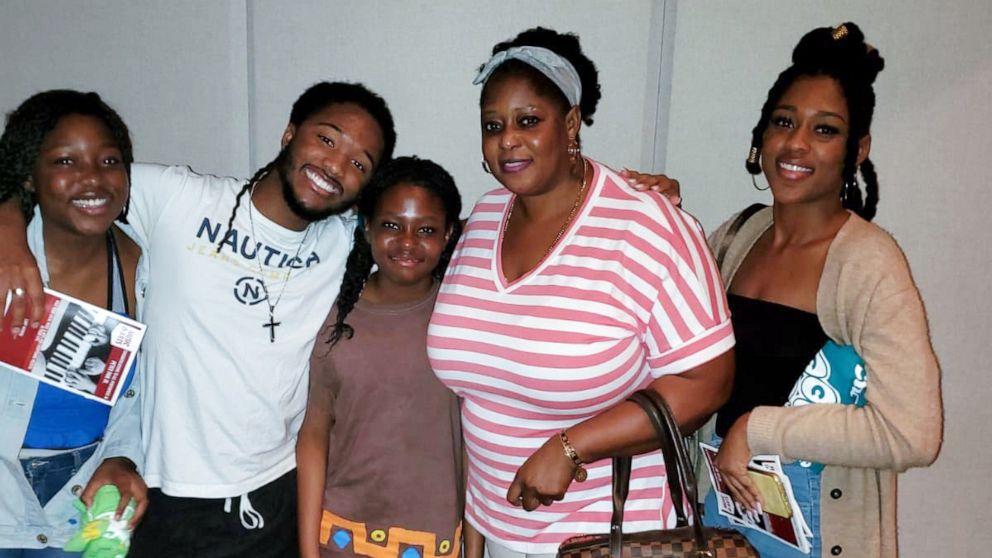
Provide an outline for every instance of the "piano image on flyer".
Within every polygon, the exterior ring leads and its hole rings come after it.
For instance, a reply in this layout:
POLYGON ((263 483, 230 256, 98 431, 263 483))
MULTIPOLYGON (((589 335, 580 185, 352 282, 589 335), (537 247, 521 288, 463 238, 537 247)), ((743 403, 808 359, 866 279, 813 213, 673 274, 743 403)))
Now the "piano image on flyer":
POLYGON ((22 328, 16 334, 13 330, 12 317, 5 311, 0 339, 0 367, 33 377, 38 380, 83 397, 110 405, 115 403, 130 371, 145 331, 145 325, 110 311, 46 288, 44 317, 39 328, 22 328))

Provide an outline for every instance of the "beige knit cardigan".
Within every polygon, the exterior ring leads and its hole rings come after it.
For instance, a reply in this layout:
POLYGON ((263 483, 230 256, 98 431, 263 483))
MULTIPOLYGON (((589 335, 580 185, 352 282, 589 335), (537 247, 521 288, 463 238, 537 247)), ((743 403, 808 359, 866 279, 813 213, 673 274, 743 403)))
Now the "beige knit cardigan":
MULTIPOLYGON (((751 412, 747 430, 748 442, 753 454, 777 454, 787 461, 800 459, 823 463, 821 498, 822 556, 897 557, 896 473, 914 466, 926 466, 935 460, 941 443, 942 421, 939 368, 931 346, 923 304, 904 256, 894 239, 879 227, 852 214, 830 245, 817 291, 816 314, 827 336, 839 345, 852 345, 867 364, 867 403, 862 409, 851 405, 817 404, 795 407, 757 407, 751 412)), ((733 239, 719 268, 726 286, 730 286, 739 267, 762 233, 772 225, 772 208, 764 208, 746 221, 733 239)), ((733 217, 710 236, 710 245, 716 247, 723 243, 733 217)))

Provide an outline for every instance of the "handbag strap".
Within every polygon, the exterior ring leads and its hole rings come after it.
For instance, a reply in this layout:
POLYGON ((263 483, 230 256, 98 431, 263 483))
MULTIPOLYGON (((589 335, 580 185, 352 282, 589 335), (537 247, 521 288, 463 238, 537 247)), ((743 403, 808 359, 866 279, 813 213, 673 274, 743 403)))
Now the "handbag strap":
POLYGON ((649 419, 656 431, 666 466, 666 475, 670 493, 676 514, 680 520, 677 524, 678 528, 689 525, 684 507, 685 495, 689 488, 695 488, 695 481, 690 482, 685 471, 691 471, 691 467, 686 466, 686 455, 679 430, 674 420, 670 420, 670 411, 660 395, 653 390, 641 390, 632 394, 630 399, 641 406, 648 415, 649 419), (678 439, 679 443, 672 444, 673 439, 678 439))
POLYGON ((656 390, 644 389, 639 392, 652 403, 667 435, 664 439, 669 443, 666 449, 672 449, 676 456, 674 460, 679 464, 677 470, 680 482, 683 486, 694 517, 701 517, 698 511, 698 501, 696 491, 696 480, 694 470, 691 466, 688 457, 688 451, 685 447, 680 429, 663 397, 656 390))
POLYGON ((755 203, 742 210, 728 228, 719 246, 714 249, 714 258, 718 265, 722 267, 723 261, 730 246, 740 229, 748 219, 761 209, 768 206, 761 203, 755 203))
MULTIPOLYGON (((678 476, 668 476, 669 492, 673 501, 677 527, 689 526, 688 517, 682 504, 685 497, 682 483, 678 481, 678 476)), ((667 435, 663 436, 659 433, 658 437, 666 470, 675 475, 680 468, 677 450, 672 447, 667 435)), ((640 404, 654 424, 655 422, 662 423, 664 419, 651 401, 645 393, 635 392, 629 399, 640 404)))
MULTIPOLYGON (((680 526, 687 522, 684 505, 687 501, 694 518, 692 525, 698 556, 707 556, 708 547, 700 519, 696 492, 695 475, 688 461, 688 454, 679 428, 662 396, 652 389, 643 389, 632 394, 629 400, 639 405, 648 416, 657 436, 665 460, 667 481, 680 526)), ((613 558, 622 558, 622 530, 623 512, 628 491, 631 466, 631 457, 618 457, 613 460, 613 484, 614 492, 610 536, 610 553, 613 558)))
POLYGON ((613 474, 612 478, 613 488, 613 514, 611 519, 610 542, 610 548, 611 556, 622 557, 622 526, 625 503, 628 493, 632 459, 628 456, 613 458, 613 474))

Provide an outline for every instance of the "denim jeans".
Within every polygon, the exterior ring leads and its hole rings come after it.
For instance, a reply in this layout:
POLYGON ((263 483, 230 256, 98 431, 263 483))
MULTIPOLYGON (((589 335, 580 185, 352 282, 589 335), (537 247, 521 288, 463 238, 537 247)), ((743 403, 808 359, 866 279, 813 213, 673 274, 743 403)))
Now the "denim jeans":
MULTIPOLYGON (((26 477, 41 505, 45 505, 63 488, 95 451, 97 443, 83 448, 67 451, 50 456, 21 459, 21 463, 26 477)), ((81 553, 68 553, 59 548, 45 548, 43 549, 0 549, 0 558, 78 558, 81 553)))
POLYGON ((97 444, 95 443, 78 449, 69 450, 51 456, 20 459, 26 477, 43 508, 69 481, 95 452, 97 444))
POLYGON ((65 552, 59 548, 45 548, 43 549, 0 549, 0 558, 79 558, 82 554, 65 552))

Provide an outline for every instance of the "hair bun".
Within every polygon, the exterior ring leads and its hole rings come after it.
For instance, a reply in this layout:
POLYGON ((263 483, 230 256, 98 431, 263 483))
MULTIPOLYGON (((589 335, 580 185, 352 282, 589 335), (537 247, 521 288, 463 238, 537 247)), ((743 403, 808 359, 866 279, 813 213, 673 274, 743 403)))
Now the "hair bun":
POLYGON ((877 49, 865 42, 864 34, 854 22, 846 22, 836 27, 823 27, 815 29, 804 35, 793 51, 792 61, 795 66, 813 69, 831 70, 829 73, 845 74, 873 83, 884 67, 884 61, 877 49))

